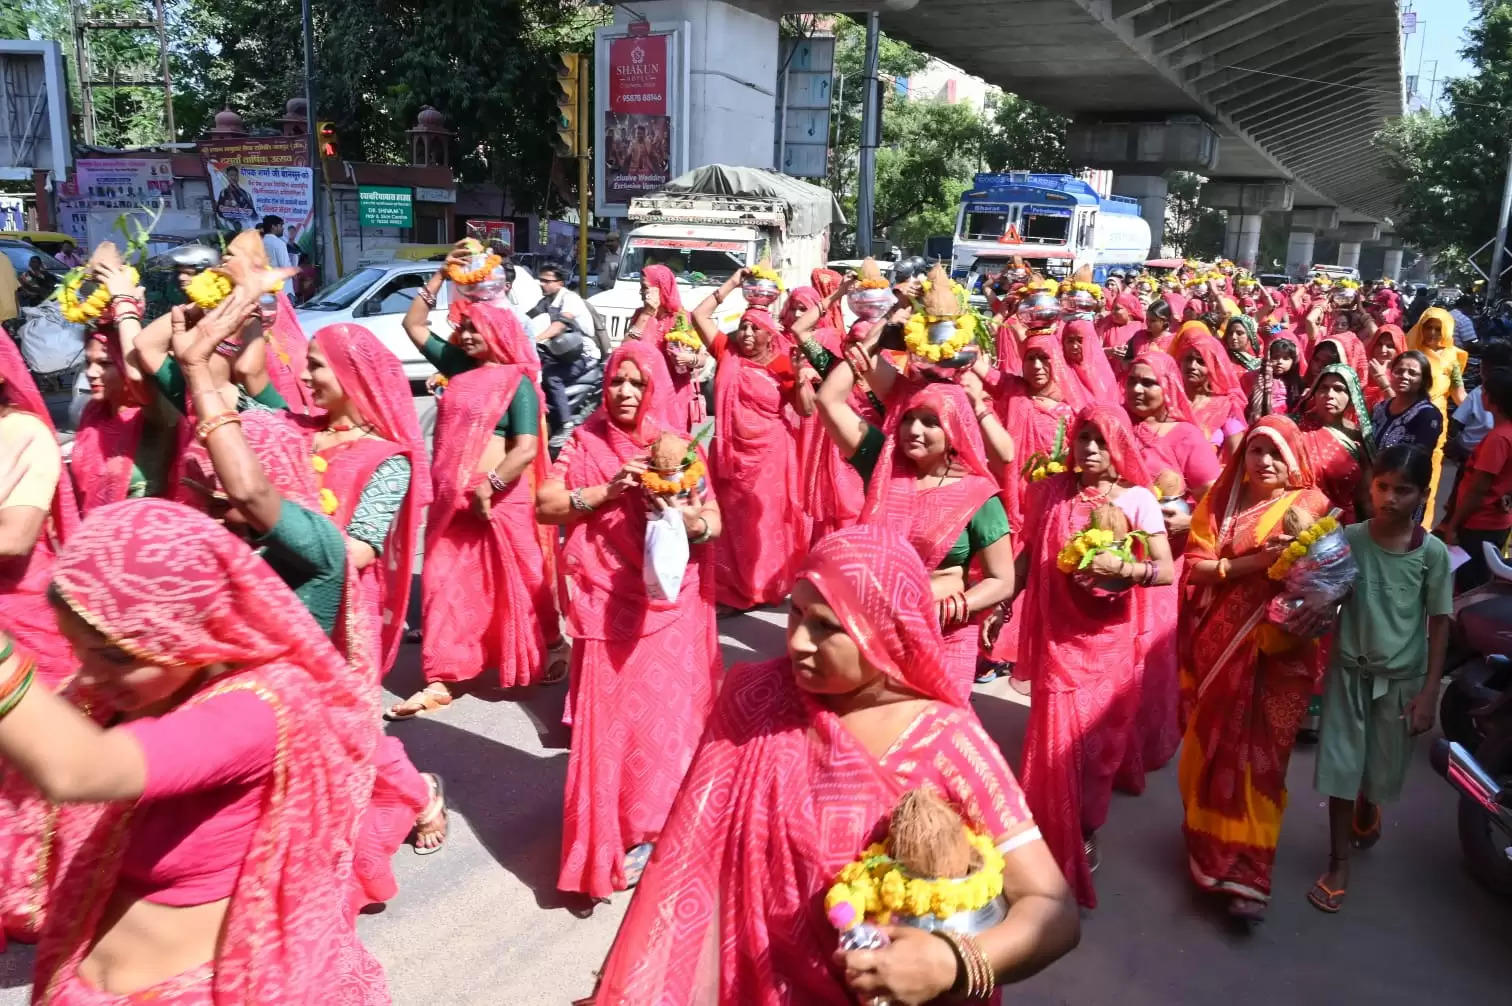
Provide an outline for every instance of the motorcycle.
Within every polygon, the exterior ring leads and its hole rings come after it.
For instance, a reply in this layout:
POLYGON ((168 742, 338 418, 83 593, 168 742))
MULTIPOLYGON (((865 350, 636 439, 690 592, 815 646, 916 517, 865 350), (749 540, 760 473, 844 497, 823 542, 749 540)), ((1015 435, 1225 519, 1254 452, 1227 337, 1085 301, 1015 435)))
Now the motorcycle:
MULTIPOLYGON (((1512 688, 1507 687, 1509 661, 1504 654, 1487 658, 1486 665, 1490 672, 1485 681, 1503 680, 1500 692, 1485 683, 1464 689, 1464 715, 1472 729, 1467 744, 1448 735, 1436 741, 1430 752, 1431 766, 1461 794, 1457 820, 1461 849, 1471 874, 1490 891, 1512 897, 1512 688), (1467 704, 1478 697, 1484 700, 1473 705, 1467 704)), ((1486 555, 1496 580, 1512 584, 1512 571, 1493 546, 1485 545, 1486 555)))
POLYGON ((1484 737, 1484 729, 1473 713, 1512 690, 1512 651, 1512 568, 1505 563, 1494 546, 1485 545, 1485 554, 1493 576, 1489 583, 1456 597, 1448 667, 1450 680, 1441 698, 1439 716, 1444 735, 1473 751, 1484 737))

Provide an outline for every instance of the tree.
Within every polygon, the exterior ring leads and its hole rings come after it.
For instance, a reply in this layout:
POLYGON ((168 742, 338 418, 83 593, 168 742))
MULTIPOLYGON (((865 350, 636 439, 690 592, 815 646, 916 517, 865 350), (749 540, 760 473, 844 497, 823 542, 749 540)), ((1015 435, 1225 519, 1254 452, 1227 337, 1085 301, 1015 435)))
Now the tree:
POLYGON ((1173 171, 1166 174, 1168 189, 1166 243, 1174 247, 1182 256, 1210 260, 1222 255, 1225 232, 1225 217, 1222 211, 1199 205, 1199 192, 1204 179, 1200 176, 1189 172, 1173 171))
MULTIPOLYGON (((1445 86, 1447 113, 1440 116, 1418 111, 1391 124, 1377 135, 1376 142, 1389 156, 1392 172, 1402 187, 1398 213, 1392 221, 1406 242, 1436 259, 1441 270, 1469 278, 1468 256, 1494 235, 1508 153, 1507 145, 1512 134, 1512 3, 1486 3, 1467 33, 1467 44, 1460 52, 1473 68, 1471 76, 1452 80, 1445 86)), ((1484 255, 1479 264, 1485 269, 1490 255, 1484 255)))
POLYGON ((1004 93, 989 100, 981 156, 990 171, 1021 170, 1050 173, 1070 173, 1072 169, 1066 142, 1066 131, 1071 119, 1011 93, 1004 93))

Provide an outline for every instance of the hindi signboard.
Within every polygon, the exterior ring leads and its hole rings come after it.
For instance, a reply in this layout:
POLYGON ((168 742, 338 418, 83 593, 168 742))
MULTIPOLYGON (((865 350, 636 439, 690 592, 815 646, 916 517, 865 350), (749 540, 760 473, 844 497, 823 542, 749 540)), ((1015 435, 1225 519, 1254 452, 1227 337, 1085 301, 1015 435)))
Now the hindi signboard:
POLYGON ((266 215, 277 215, 285 221, 285 239, 296 242, 308 252, 313 248, 313 173, 310 167, 308 140, 304 137, 252 137, 240 139, 204 141, 199 145, 210 181, 214 214, 226 224, 241 230, 254 226, 266 215))
POLYGON ((363 227, 384 227, 409 228, 413 226, 413 206, 412 189, 405 187, 363 185, 358 187, 359 225, 363 227))

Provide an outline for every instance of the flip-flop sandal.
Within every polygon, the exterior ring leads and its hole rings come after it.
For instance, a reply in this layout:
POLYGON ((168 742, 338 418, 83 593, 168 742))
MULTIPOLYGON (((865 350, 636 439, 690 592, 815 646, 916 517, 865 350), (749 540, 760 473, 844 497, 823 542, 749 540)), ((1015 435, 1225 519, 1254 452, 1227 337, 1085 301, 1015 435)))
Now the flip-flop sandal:
POLYGON ((447 708, 454 700, 450 693, 429 686, 391 707, 383 713, 383 719, 390 721, 397 722, 435 713, 447 708), (416 706, 408 711, 401 708, 407 706, 416 706))
POLYGON ((553 685, 561 683, 568 677, 572 653, 571 644, 564 640, 548 650, 548 663, 546 672, 542 679, 541 683, 545 685, 553 685))
POLYGON ((626 853, 623 870, 626 880, 626 890, 633 889, 638 885, 654 848, 654 843, 644 842, 633 847, 626 853))
POLYGON ((423 773, 424 777, 429 781, 434 790, 434 795, 416 823, 413 850, 416 855, 423 856, 433 855, 444 847, 449 831, 449 819, 445 800, 444 783, 441 777, 434 773, 423 773), (419 844, 420 833, 440 819, 440 840, 435 846, 423 847, 419 844))
POLYGON ((1345 896, 1347 892, 1347 887, 1335 890, 1325 884, 1326 873, 1316 881, 1307 896, 1309 903, 1319 910, 1329 914, 1335 914, 1341 910, 1345 896))

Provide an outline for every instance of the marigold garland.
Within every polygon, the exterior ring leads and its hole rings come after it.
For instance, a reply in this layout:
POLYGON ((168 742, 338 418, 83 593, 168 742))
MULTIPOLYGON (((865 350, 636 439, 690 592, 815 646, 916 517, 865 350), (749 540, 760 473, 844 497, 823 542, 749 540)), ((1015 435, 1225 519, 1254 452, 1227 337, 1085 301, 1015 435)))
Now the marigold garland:
POLYGON ((195 275, 185 287, 185 292, 196 305, 205 310, 212 309, 224 300, 231 293, 232 283, 227 277, 219 272, 207 269, 195 275))
POLYGON ((1296 561, 1304 557, 1311 546, 1324 536, 1340 529, 1338 521, 1331 513, 1324 516, 1297 535, 1296 539, 1288 545, 1268 569, 1267 574, 1270 579, 1280 581, 1284 579, 1296 561))
POLYGON ((641 481, 646 490, 656 495, 674 495, 681 492, 693 490, 705 475, 705 467, 701 461, 695 460, 684 468, 677 479, 668 479, 651 469, 642 473, 641 481))
POLYGON ((496 254, 489 253, 485 258, 481 266, 470 270, 465 269, 454 263, 447 267, 447 277, 459 285, 468 286, 475 285, 489 279, 494 270, 502 264, 502 258, 496 254))
POLYGON ((322 474, 328 470, 328 463, 325 458, 317 454, 312 455, 312 466, 315 471, 322 474))
POLYGON ((1133 542, 1145 542, 1149 536, 1138 530, 1130 531, 1125 539, 1116 539, 1111 531, 1102 528, 1088 527, 1068 540, 1057 556, 1057 567, 1062 573, 1071 574, 1087 568, 1098 554, 1111 553, 1124 562, 1136 562, 1138 558, 1133 550, 1133 542))
POLYGON ((1032 453, 1021 470, 1022 476, 1030 482, 1037 482, 1056 474, 1060 474, 1066 472, 1066 443, 1067 421, 1063 418, 1057 421, 1056 437, 1050 453, 1038 452, 1032 453))
POLYGON ((955 318, 941 317, 915 313, 909 319, 905 326, 904 341, 909 352, 916 357, 933 362, 952 359, 976 339, 977 320, 974 314, 967 313, 955 318), (928 331, 930 326, 943 322, 952 322, 955 326, 954 334, 943 343, 930 343, 928 331))
POLYGON ((676 325, 666 333, 665 338, 666 342, 685 346, 696 351, 704 350, 704 345, 700 337, 690 328, 686 326, 686 316, 679 312, 676 325))
POLYGON ((762 281, 769 281, 775 283, 780 292, 784 289, 781 278, 777 271, 769 265, 758 264, 747 268, 746 274, 747 281, 757 280, 762 281))
POLYGON ((884 844, 871 844, 859 858, 841 869, 825 897, 826 912, 843 903, 851 905, 854 924, 869 918, 883 925, 890 924, 894 914, 916 917, 928 915, 943 918, 984 908, 1002 893, 1004 860, 990 838, 965 828, 966 839, 978 851, 983 865, 966 877, 931 879, 912 877, 889 855, 884 844))
MULTIPOLYGON (((82 287, 87 278, 86 269, 81 267, 68 273, 59 287, 57 293, 62 315, 69 323, 86 324, 101 317, 110 305, 111 295, 103 284, 98 284, 87 297, 80 297, 82 287)), ((130 285, 136 285, 140 278, 136 269, 128 265, 123 267, 123 274, 130 285)))

